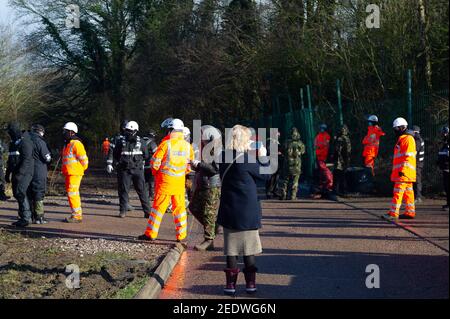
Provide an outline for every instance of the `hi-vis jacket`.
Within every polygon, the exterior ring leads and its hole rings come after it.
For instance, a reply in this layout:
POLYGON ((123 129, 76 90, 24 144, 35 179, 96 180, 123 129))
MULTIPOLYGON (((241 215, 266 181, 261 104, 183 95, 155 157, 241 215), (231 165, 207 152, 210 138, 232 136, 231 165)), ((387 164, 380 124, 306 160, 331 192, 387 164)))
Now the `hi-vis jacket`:
POLYGON ((125 136, 116 141, 116 144, 112 152, 108 155, 107 164, 112 165, 114 162, 117 166, 117 169, 122 170, 135 169, 140 170, 144 169, 144 166, 148 164, 150 160, 150 156, 147 147, 141 137, 137 136, 133 138, 132 137, 129 141, 125 136))
POLYGON ((320 132, 316 137, 314 143, 316 152, 316 156, 318 161, 326 161, 328 157, 331 136, 326 132, 320 132))
POLYGON ((150 165, 151 165, 153 174, 155 177, 155 194, 174 195, 183 195, 185 192, 185 182, 186 174, 192 171, 190 165, 194 158, 194 151, 192 145, 185 141, 182 132, 173 132, 163 140, 152 157, 150 165))
POLYGON ((369 126, 367 135, 363 139, 362 143, 364 147, 362 155, 364 157, 377 157, 379 149, 380 139, 380 137, 385 135, 385 134, 379 126, 369 126))
POLYGON ((399 137, 394 150, 393 167, 391 177, 391 182, 404 182, 408 183, 416 181, 416 146, 414 137, 410 133, 406 133, 399 137))
POLYGON ((63 150, 62 155, 62 171, 63 175, 68 176, 83 176, 86 169, 88 169, 88 159, 85 148, 82 142, 76 137, 70 140, 66 145, 63 150))

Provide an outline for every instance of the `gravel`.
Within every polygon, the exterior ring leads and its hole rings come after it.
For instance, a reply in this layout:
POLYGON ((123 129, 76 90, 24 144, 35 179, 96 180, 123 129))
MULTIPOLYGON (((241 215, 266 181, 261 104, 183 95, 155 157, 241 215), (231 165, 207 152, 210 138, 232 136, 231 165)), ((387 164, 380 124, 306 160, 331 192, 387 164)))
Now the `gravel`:
MULTIPOLYGON (((84 257, 86 255, 92 255, 103 252, 116 253, 123 253, 135 258, 148 258, 166 253, 170 247, 165 245, 158 245, 143 243, 135 243, 115 240, 97 239, 83 238, 85 239, 63 238, 57 238, 47 239, 44 237, 39 240, 45 241, 45 245, 47 248, 60 250, 64 252, 76 252, 80 257, 84 257)), ((42 243, 38 245, 42 248, 42 243)))

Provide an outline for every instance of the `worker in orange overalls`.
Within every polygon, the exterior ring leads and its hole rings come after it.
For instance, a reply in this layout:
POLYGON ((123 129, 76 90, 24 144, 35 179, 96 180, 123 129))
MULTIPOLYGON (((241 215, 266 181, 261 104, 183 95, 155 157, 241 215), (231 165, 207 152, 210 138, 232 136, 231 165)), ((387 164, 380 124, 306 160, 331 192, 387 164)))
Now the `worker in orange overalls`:
POLYGON ((332 173, 326 164, 328 157, 330 147, 330 143, 331 137, 327 130, 327 125, 322 123, 319 127, 320 132, 317 135, 314 141, 317 163, 318 168, 319 172, 319 190, 312 198, 317 199, 324 197, 328 197, 330 199, 335 199, 335 196, 333 194, 333 177, 332 173))
POLYGON ((141 240, 148 240, 152 241, 156 240, 163 217, 170 203, 172 208, 176 230, 176 238, 178 242, 182 242, 187 236, 187 215, 185 201, 185 184, 186 176, 191 170, 190 162, 194 161, 194 152, 191 144, 185 141, 183 133, 184 123, 179 119, 171 119, 168 121, 164 121, 162 126, 167 126, 169 132, 158 147, 151 160, 152 173, 155 177, 155 195, 153 205, 146 230, 144 234, 137 238, 141 240))
POLYGON ((65 141, 65 145, 62 154, 62 172, 65 177, 65 184, 69 203, 72 213, 70 218, 66 218, 64 222, 71 223, 82 223, 82 213, 80 193, 79 191, 82 178, 83 178, 84 174, 88 167, 88 158, 83 144, 76 134, 78 133, 78 128, 76 124, 72 122, 64 124, 63 132, 65 141))
POLYGON ((394 149, 393 167, 391 175, 391 181, 395 183, 394 188, 393 197, 390 210, 383 218, 388 220, 407 219, 413 219, 415 216, 415 209, 413 183, 416 181, 416 145, 413 132, 407 130, 408 124, 404 118, 397 118, 392 125, 397 138, 397 142, 394 149), (405 213, 399 217, 399 212, 403 201, 405 204, 405 213))
POLYGON ((375 114, 368 117, 368 133, 364 138, 362 142, 363 146, 363 151, 362 155, 364 159, 364 166, 371 170, 372 175, 374 176, 374 168, 375 160, 378 154, 380 141, 380 137, 386 135, 383 131, 378 125, 378 118, 375 114))
POLYGON ((105 158, 107 157, 109 152, 110 146, 110 142, 108 138, 105 138, 105 139, 102 144, 102 152, 105 158))

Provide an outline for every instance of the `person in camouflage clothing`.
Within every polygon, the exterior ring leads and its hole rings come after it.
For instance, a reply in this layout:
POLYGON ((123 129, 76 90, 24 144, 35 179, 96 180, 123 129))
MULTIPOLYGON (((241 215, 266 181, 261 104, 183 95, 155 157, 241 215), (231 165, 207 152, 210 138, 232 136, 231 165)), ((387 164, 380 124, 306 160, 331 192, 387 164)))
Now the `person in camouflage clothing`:
POLYGON ((345 172, 348 167, 350 163, 351 153, 351 142, 349 136, 349 131, 347 126, 343 125, 340 130, 338 134, 334 139, 334 151, 333 156, 334 166, 334 170, 333 174, 334 178, 334 190, 337 195, 341 195, 345 194, 345 172))
POLYGON ((189 210, 192 214, 204 227, 204 241, 195 246, 195 250, 201 251, 214 250, 214 240, 218 231, 217 220, 217 215, 220 202, 221 190, 221 181, 219 173, 219 166, 215 159, 214 154, 220 150, 221 140, 221 135, 219 130, 209 125, 205 125, 201 127, 202 138, 201 143, 201 149, 205 149, 212 146, 209 158, 204 158, 202 153, 202 161, 194 160, 192 166, 195 172, 195 185, 193 194, 188 207, 189 210))
POLYGON ((6 185, 4 168, 3 155, 5 148, 3 145, 2 141, 0 139, 0 201, 7 201, 10 197, 7 196, 5 192, 5 185, 6 185))
POLYGON ((297 198, 298 184, 301 171, 302 158, 301 157, 305 152, 305 147, 304 143, 300 139, 300 134, 295 126, 291 132, 291 138, 286 141, 285 150, 285 162, 283 166, 283 183, 281 189, 280 199, 285 200, 290 195, 289 199, 294 200, 297 198))

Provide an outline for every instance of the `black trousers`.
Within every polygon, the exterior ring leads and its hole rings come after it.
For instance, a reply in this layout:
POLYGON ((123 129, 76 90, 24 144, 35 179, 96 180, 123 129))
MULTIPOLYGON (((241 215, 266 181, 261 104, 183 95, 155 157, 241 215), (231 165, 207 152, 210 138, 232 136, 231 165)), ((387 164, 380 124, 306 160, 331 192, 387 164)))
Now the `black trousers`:
POLYGON ((338 194, 345 194, 346 190, 346 184, 345 175, 345 171, 340 169, 336 169, 333 171, 333 175, 334 181, 333 180, 334 191, 338 194))
POLYGON ((449 172, 447 171, 443 171, 443 179, 445 194, 446 192, 447 205, 449 205, 449 172))
POLYGON ((154 198, 154 177, 152 173, 150 172, 146 172, 145 175, 145 182, 148 192, 150 200, 154 198))
POLYGON ((139 197, 144 213, 150 213, 151 209, 149 195, 145 184, 144 169, 129 169, 127 170, 118 170, 118 192, 120 204, 120 212, 127 212, 129 201, 129 193, 132 182, 139 197))
POLYGON ((416 175, 416 181, 414 184, 415 196, 416 200, 418 198, 422 198, 422 167, 417 166, 416 175))
POLYGON ((19 209, 18 213, 21 220, 24 220, 31 223, 32 218, 32 214, 31 210, 30 201, 27 191, 32 181, 32 175, 13 175, 12 180, 12 184, 13 192, 14 196, 18 203, 19 209))
MULTIPOLYGON (((4 169, 2 160, 0 163, 0 194, 4 194, 5 192, 5 185, 6 185, 4 169)), ((0 155, 1 157, 1 153, 0 155)))

